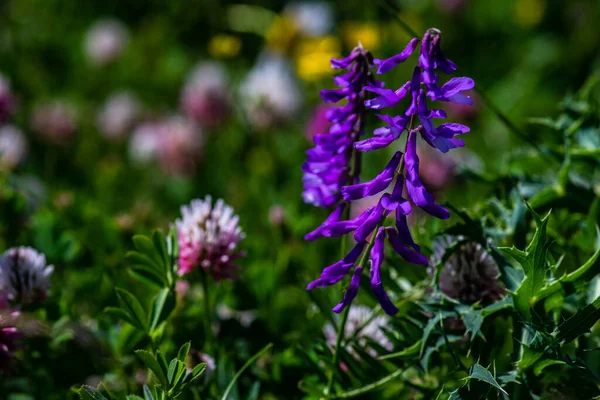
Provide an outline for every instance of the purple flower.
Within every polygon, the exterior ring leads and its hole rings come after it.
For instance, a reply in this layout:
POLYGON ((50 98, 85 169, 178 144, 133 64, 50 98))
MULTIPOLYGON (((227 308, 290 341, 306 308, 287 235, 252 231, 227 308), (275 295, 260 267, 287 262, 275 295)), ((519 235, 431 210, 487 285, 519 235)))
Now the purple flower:
POLYGON ((77 115, 72 106, 60 100, 54 100, 48 103, 35 107, 31 123, 33 130, 46 140, 58 145, 66 145, 71 142, 77 130, 77 115))
MULTIPOLYGON (((329 103, 348 98, 348 105, 329 114, 337 118, 328 135, 315 135, 316 148, 309 151, 309 161, 304 165, 305 177, 305 196, 325 207, 339 202, 339 192, 346 203, 380 195, 378 201, 358 215, 348 220, 342 218, 345 203, 341 203, 325 222, 306 237, 311 240, 320 237, 340 236, 351 233, 358 244, 346 257, 323 270, 320 278, 309 285, 307 289, 335 284, 354 271, 342 301, 332 310, 339 312, 350 304, 357 294, 366 255, 370 257, 370 283, 373 292, 386 313, 393 314, 398 310, 384 289, 381 278, 386 236, 392 249, 409 263, 428 266, 428 258, 422 254, 419 246, 414 242, 407 223, 407 217, 416 206, 433 216, 442 219, 450 218, 448 210, 436 203, 421 181, 419 174, 420 161, 417 152, 417 136, 421 136, 425 142, 442 153, 464 145, 463 141, 456 137, 469 131, 469 127, 456 123, 444 123, 437 125, 433 120, 447 118, 443 110, 429 107, 427 100, 459 104, 471 104, 471 98, 463 92, 474 88, 474 81, 466 77, 452 78, 440 87, 438 70, 451 75, 457 66, 443 55, 440 46, 441 35, 438 29, 429 29, 421 41, 419 58, 410 80, 395 90, 384 88, 381 82, 370 79, 360 87, 355 87, 351 78, 357 56, 352 54, 344 59, 331 61, 334 68, 350 68, 352 72, 340 76, 335 80, 342 88, 323 91, 322 96, 329 103), (368 152, 388 146, 401 137, 404 131, 408 132, 404 154, 398 151, 382 171, 371 180, 360 182, 357 176, 349 176, 347 165, 352 153, 349 147, 361 152, 368 152), (359 107, 349 107, 355 99, 364 97, 364 92, 372 93, 373 97, 364 101, 365 108, 379 110, 395 107, 408 97, 408 106, 397 115, 376 115, 387 124, 374 130, 372 137, 357 141, 363 132, 353 133, 357 123, 364 124, 364 113, 354 114, 350 111, 359 107), (395 215, 395 226, 383 227, 385 219, 392 211, 395 215), (393 184, 391 193, 385 192, 393 184), (339 118, 340 113, 348 119, 339 118)), ((384 73, 410 58, 420 41, 414 38, 400 54, 384 60, 375 60, 379 74, 384 73)))
POLYGON ((355 176, 351 176, 349 165, 352 157, 353 145, 363 133, 364 127, 364 89, 365 85, 377 86, 369 69, 372 64, 372 58, 369 52, 360 47, 356 47, 347 58, 331 61, 333 68, 342 68, 349 71, 335 78, 335 82, 340 88, 323 90, 320 95, 327 103, 335 103, 346 99, 347 104, 328 111, 326 117, 331 123, 328 133, 319 132, 313 136, 315 147, 307 152, 307 160, 302 168, 304 173, 303 182, 304 187, 303 198, 305 202, 320 207, 329 207, 337 203, 341 198, 340 188, 354 179, 359 171, 352 171, 355 176))
POLYGON ((29 247, 18 247, 9 249, 0 257, 0 290, 10 303, 19 306, 40 302, 46 299, 48 290, 50 285, 50 277, 54 269, 53 265, 47 265, 45 255, 29 247))

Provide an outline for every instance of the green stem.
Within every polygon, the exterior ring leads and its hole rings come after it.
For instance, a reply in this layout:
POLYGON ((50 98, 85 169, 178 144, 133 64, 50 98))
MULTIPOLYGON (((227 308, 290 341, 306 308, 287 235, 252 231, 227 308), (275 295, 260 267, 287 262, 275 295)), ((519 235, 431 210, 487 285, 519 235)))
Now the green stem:
MULTIPOLYGON (((342 319, 338 327, 337 338, 333 356, 332 359, 332 365, 329 373, 327 385, 324 391, 324 396, 329 396, 330 393, 333 386, 335 371, 339 362, 341 345, 344 335, 344 330, 351 305, 350 303, 344 310, 342 314, 342 319)), ((364 268, 368 257, 374 244, 374 240, 371 240, 362 255, 358 265, 359 266, 364 268)), ((385 219, 385 214, 379 222, 373 232, 376 234, 380 227, 382 226, 385 219)))
POLYGON ((274 345, 270 343, 262 349, 248 360, 244 365, 235 375, 232 380, 227 387, 222 397, 222 400, 227 400, 228 396, 234 385, 244 371, 251 365, 261 356, 274 345))
POLYGON ((332 397, 332 399, 346 399, 355 397, 360 396, 366 393, 379 388, 383 386, 394 379, 400 376, 404 371, 400 369, 391 374, 373 383, 351 391, 346 392, 336 396, 332 397))
POLYGON ((205 334, 204 351, 209 351, 212 340, 212 315, 210 303, 209 282, 209 277, 206 271, 201 271, 204 300, 204 319, 203 317, 205 334))

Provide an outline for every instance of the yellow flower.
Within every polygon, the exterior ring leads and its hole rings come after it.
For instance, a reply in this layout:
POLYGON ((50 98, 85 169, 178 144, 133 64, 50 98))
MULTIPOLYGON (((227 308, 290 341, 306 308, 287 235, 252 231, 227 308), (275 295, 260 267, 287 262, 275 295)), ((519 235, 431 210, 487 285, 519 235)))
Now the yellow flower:
POLYGON ((242 44, 240 38, 236 36, 230 35, 216 35, 210 39, 208 47, 208 51, 211 56, 215 58, 230 58, 235 56, 239 53, 242 44))
POLYGON ((331 58, 336 58, 340 56, 340 42, 336 37, 330 36, 326 36, 319 38, 303 38, 299 43, 296 49, 296 69, 301 79, 310 81, 319 79, 332 74, 330 63, 331 58))
POLYGON ((355 22, 349 22, 342 24, 341 29, 342 38, 349 49, 356 46, 359 41, 362 44, 364 48, 371 50, 377 49, 380 45, 381 41, 380 32, 377 26, 371 23, 355 22))
POLYGON ((276 16, 266 33, 266 43, 269 48, 285 53, 292 45, 293 41, 297 35, 298 29, 291 19, 283 16, 276 16))

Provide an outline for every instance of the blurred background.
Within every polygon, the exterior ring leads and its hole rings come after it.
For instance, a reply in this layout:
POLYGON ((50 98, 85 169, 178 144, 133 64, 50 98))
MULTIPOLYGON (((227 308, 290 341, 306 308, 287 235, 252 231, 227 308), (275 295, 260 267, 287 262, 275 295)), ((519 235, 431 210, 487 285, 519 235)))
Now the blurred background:
MULTIPOLYGON (((551 1, 547 0, 352 0, 321 2, 191 0, 149 1, 1 0, 0 13, 0 248, 28 244, 45 253, 55 267, 52 301, 45 311, 50 321, 60 316, 100 333, 103 341, 111 343, 110 319, 101 312, 111 302, 114 285, 132 279, 124 270, 123 254, 131 247, 130 235, 158 228, 167 231, 179 213, 180 205, 209 194, 234 206, 247 237, 240 246, 246 253, 239 281, 219 283, 219 301, 223 308, 220 336, 230 367, 272 340, 283 351, 274 356, 265 384, 271 393, 285 393, 290 384, 294 386, 310 367, 294 349, 323 337, 322 327, 325 319, 304 289, 306 284, 339 255, 337 242, 305 243, 302 236, 320 223, 327 213, 302 203, 301 166, 313 134, 327 131, 326 106, 319 99, 319 90, 333 87, 330 59, 346 54, 359 42, 379 59, 398 53, 410 38, 399 19, 421 35, 429 26, 442 30, 444 53, 459 66, 457 74, 472 77, 487 100, 473 92, 474 107, 448 109, 449 119, 471 126, 464 149, 442 159, 436 152, 422 155, 422 179, 442 199, 467 207, 488 193, 465 180, 463 170, 498 175, 519 167, 519 154, 531 151, 531 145, 511 131, 487 105, 493 104, 534 142, 545 140, 543 129, 528 124, 528 118, 554 115, 561 97, 577 89, 600 67, 598 26, 600 5, 596 0, 551 1)), ((102 362, 79 359, 77 368, 56 366, 51 376, 40 373, 38 385, 60 390, 102 374, 106 368, 102 362)), ((195 337, 194 301, 178 316, 178 344, 195 337)), ((373 176, 389 157, 380 154, 366 155, 364 177, 373 176)), ((397 87, 411 75, 411 62, 390 72, 387 85, 397 87)), ((318 293, 332 304, 339 296, 338 290, 318 293)), ((439 227, 440 221, 427 221, 420 233, 439 227)), ((37 353, 38 363, 56 361, 37 353)), ((55 357, 60 360, 61 341, 57 343, 55 357)), ((185 296, 195 297, 193 284, 185 296)))

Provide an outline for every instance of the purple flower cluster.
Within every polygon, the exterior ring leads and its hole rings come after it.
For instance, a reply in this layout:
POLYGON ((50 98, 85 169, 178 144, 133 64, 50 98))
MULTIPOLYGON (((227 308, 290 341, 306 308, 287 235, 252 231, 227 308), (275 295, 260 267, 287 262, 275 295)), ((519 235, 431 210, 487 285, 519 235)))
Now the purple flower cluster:
MULTIPOLYGON (((396 90, 387 89, 373 79, 362 89, 378 95, 364 102, 365 107, 375 110, 394 107, 410 94, 411 102, 399 115, 376 115, 387 124, 373 132, 375 136, 353 143, 353 147, 362 153, 383 148, 398 140, 404 131, 408 132, 404 153, 397 151, 382 172, 369 181, 341 187, 340 192, 345 203, 340 203, 323 224, 306 236, 307 240, 345 235, 352 232, 356 244, 346 257, 323 270, 320 277, 308 285, 308 289, 331 285, 340 281, 354 268, 349 287, 344 294, 343 300, 333 310, 340 313, 356 297, 366 257, 370 258, 370 282, 372 290, 386 313, 393 314, 397 312, 396 306, 392 303, 383 287, 380 275, 386 237, 392 248, 407 261, 414 264, 427 265, 429 260, 420 252, 420 248, 414 241, 407 225, 407 217, 416 205, 432 216, 442 219, 450 218, 448 210, 436 203, 419 178, 419 158, 417 154, 417 136, 421 136, 430 146, 444 153, 453 148, 464 146, 464 141, 455 137, 470 130, 467 126, 454 123, 444 123, 436 126, 432 120, 446 117, 445 111, 438 109, 430 109, 426 100, 470 104, 472 99, 461 92, 474 88, 474 80, 464 77, 451 79, 440 87, 438 69, 449 75, 456 70, 456 65, 445 57, 440 48, 440 31, 430 28, 422 39, 420 55, 411 80, 396 90), (355 218, 348 220, 342 220, 343 211, 348 203, 383 192, 393 183, 393 192, 383 194, 376 205, 367 209, 355 218), (395 225, 384 227, 385 218, 395 211, 395 225), (372 234, 374 238, 370 243, 368 239, 372 234), (416 126, 417 118, 420 124, 416 126)), ((385 73, 406 60, 416 50, 419 40, 414 38, 401 53, 385 60, 374 60, 378 74, 385 73)))
POLYGON ((318 133, 313 136, 315 147, 307 151, 307 160, 302 168, 304 173, 303 181, 304 187, 303 198, 305 202, 320 207, 331 207, 341 200, 341 186, 356 180, 358 173, 356 164, 353 172, 349 166, 353 151, 353 145, 363 133, 365 108, 364 103, 365 94, 364 90, 365 86, 378 86, 370 69, 374 60, 370 53, 359 46, 354 49, 349 56, 343 59, 332 59, 332 65, 333 69, 345 69, 349 72, 338 76, 334 79, 339 89, 322 90, 321 97, 328 103, 336 103, 346 100, 346 104, 327 111, 326 117, 331 123, 328 133, 318 133))

